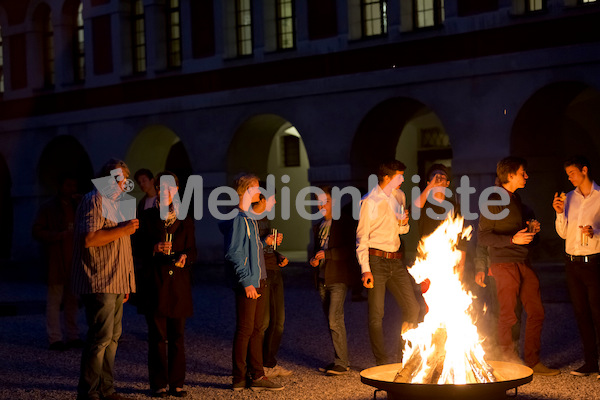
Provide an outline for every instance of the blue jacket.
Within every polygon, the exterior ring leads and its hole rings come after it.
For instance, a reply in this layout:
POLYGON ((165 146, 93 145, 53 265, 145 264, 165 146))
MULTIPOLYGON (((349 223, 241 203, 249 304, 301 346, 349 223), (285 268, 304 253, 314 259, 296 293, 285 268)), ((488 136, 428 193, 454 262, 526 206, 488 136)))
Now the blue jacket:
POLYGON ((267 278, 261 276, 260 262, 263 251, 263 246, 259 236, 258 223, 253 219, 248 217, 246 213, 240 210, 237 216, 232 220, 221 223, 220 228, 225 236, 224 242, 225 260, 226 266, 235 286, 243 288, 252 285, 256 288, 260 287, 260 280, 267 278))

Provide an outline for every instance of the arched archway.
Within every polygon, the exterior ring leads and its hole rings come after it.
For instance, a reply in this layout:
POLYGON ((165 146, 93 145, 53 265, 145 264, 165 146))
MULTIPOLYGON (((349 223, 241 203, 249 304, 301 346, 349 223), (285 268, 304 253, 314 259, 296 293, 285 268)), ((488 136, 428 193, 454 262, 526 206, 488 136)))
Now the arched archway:
MULTIPOLYGON (((600 91, 580 82, 558 82, 541 88, 526 101, 516 117, 511 134, 511 154, 527 159, 529 180, 526 188, 521 195, 523 201, 534 209, 537 219, 541 221, 543 226, 552 227, 554 222, 554 211, 550 205, 555 192, 568 191, 574 189, 567 179, 563 167, 564 160, 571 155, 580 154, 586 156, 592 164, 592 178, 598 180, 600 168, 598 157, 600 153, 600 116, 597 111, 600 107, 600 91)), ((565 246, 551 229, 542 230, 540 245, 535 247, 533 256, 539 259, 560 259, 565 246)))
MULTIPOLYGON (((354 182, 357 186, 366 191, 367 179, 370 174, 376 173, 378 166, 381 162, 395 158, 403 162, 407 167, 405 178, 402 188, 406 195, 408 207, 412 202, 412 188, 419 185, 411 180, 412 175, 424 176, 428 168, 435 163, 443 163, 451 172, 452 150, 449 137, 441 121, 434 111, 424 104, 414 99, 398 97, 386 100, 376 106, 367 113, 361 122, 354 137, 351 154, 351 162, 354 182)), ((411 230, 402 238, 406 253, 410 257, 415 253, 419 237, 417 222, 411 220, 411 230)), ((424 187, 425 179, 419 184, 424 187)))
MULTIPOLYGON (((178 176, 182 194, 185 190, 185 186, 187 179, 193 172, 189 156, 182 141, 172 130, 165 126, 161 125, 153 125, 147 127, 140 131, 131 144, 127 152, 125 160, 133 176, 138 169, 147 168, 155 175, 160 172, 166 170, 172 171, 178 176)), ((144 195, 136 185, 132 194, 139 199, 144 195)))
POLYGON ((3 229, 0 229, 0 266, 6 266, 7 262, 10 258, 12 246, 13 234, 13 204, 11 194, 12 181, 9 168, 5 161, 4 157, 0 154, 0 210, 3 210, 0 214, 0 225, 3 229))
POLYGON ((54 195, 57 191, 58 183, 61 175, 67 175, 75 177, 78 182, 78 188, 80 193, 84 193, 92 188, 91 180, 94 176, 94 172, 90 160, 86 151, 76 138, 72 136, 66 135, 61 135, 52 139, 45 147, 40 157, 37 168, 39 182, 43 193, 46 195, 54 195))
POLYGON ((284 241, 280 250, 291 260, 306 260, 306 252, 310 237, 311 222, 302 218, 297 214, 295 204, 296 196, 299 190, 310 185, 308 177, 309 160, 301 136, 292 123, 277 115, 271 114, 263 114, 252 117, 243 123, 237 131, 229 147, 227 157, 227 165, 228 181, 232 182, 235 175, 241 172, 250 172, 255 174, 264 181, 270 173, 275 177, 276 195, 278 203, 276 207, 276 217, 270 224, 284 234, 284 241), (290 219, 282 220, 280 211, 283 206, 280 194, 283 187, 289 188, 290 194, 290 219), (283 183, 281 178, 286 174, 289 178, 289 183, 283 183))

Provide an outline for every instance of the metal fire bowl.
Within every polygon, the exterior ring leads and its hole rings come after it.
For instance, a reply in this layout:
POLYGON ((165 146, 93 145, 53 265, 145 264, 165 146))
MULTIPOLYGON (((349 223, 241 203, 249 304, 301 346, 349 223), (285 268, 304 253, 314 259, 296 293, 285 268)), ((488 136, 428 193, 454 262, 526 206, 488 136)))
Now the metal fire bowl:
POLYGON ((390 364, 373 367, 361 371, 361 382, 387 392, 389 400, 409 399, 422 400, 440 399, 481 400, 506 399, 506 391, 531 382, 533 378, 533 373, 532 369, 519 364, 497 361, 492 361, 488 363, 506 379, 502 381, 489 383, 455 384, 434 384, 400 383, 393 383, 396 373, 401 369, 401 364, 390 364))

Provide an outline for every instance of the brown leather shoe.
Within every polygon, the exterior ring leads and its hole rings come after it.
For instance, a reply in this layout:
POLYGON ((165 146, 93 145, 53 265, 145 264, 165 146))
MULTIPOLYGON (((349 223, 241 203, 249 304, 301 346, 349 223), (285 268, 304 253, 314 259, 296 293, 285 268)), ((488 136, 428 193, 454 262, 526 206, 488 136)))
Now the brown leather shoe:
POLYGON ((546 376, 554 376, 560 374, 560 370, 556 369, 552 369, 547 367, 540 362, 539 361, 532 369, 535 375, 546 376))

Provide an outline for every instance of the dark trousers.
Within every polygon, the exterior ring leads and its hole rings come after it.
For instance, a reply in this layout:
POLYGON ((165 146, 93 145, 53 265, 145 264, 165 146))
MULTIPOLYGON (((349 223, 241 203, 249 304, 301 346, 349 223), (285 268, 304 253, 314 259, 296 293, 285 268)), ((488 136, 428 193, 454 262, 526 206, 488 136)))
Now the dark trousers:
POLYGON ((541 336, 544 314, 540 293, 539 280, 528 261, 515 263, 492 263, 490 267, 493 275, 496 280, 497 294, 500 309, 498 321, 498 342, 505 357, 509 358, 515 355, 513 339, 513 328, 518 319, 515 311, 518 297, 527 315, 525 331, 524 354, 524 360, 527 366, 534 367, 540 360, 541 336))
POLYGON ((152 315, 146 315, 146 319, 148 326, 148 366, 150 387, 152 391, 165 388, 169 385, 170 389, 182 388, 185 380, 186 367, 184 338, 185 322, 185 318, 172 318, 160 317, 152 315))
POLYGON ((585 363, 598 367, 598 347, 600 336, 600 256, 593 262, 586 263, 567 260, 566 265, 566 273, 567 283, 574 312, 577 322, 583 346, 585 363))
POLYGON ((234 336, 232 356, 233 366, 233 383, 244 382, 248 373, 253 380, 264 376, 262 351, 264 334, 261 330, 264 317, 265 299, 265 282, 261 280, 261 284, 257 291, 261 296, 257 299, 247 299, 244 288, 235 290, 236 312, 236 330, 234 336))
POLYGON ((344 317, 344 305, 348 290, 348 286, 344 283, 335 283, 327 285, 321 280, 318 284, 319 293, 321 298, 323 310, 328 321, 329 330, 334 350, 334 364, 345 368, 349 367, 346 329, 344 317))
POLYGON ((263 357, 263 363, 264 367, 274 368, 277 364, 276 356, 281 344, 284 327, 285 316, 284 291, 282 275, 280 270, 267 270, 266 290, 264 292, 265 309, 263 323, 261 330, 264 332, 263 357))
MULTIPOLYGON (((388 259, 370 254, 369 259, 371 271, 373 275, 373 288, 368 289, 368 323, 371 346, 377 365, 387 364, 389 362, 384 342, 383 327, 384 307, 386 290, 390 290, 402 312, 403 321, 413 324, 417 322, 420 308, 415 296, 414 281, 400 259, 388 259)), ((403 341, 401 337, 401 332, 397 332, 398 338, 397 358, 401 361, 403 346, 403 341)))
POLYGON ((85 307, 85 313, 88 326, 88 331, 85 345, 82 352, 80 375, 78 386, 78 398, 85 399, 92 397, 103 397, 114 393, 114 362, 119 339, 122 331, 123 302, 124 294, 113 294, 97 293, 81 295, 81 299, 85 307))

